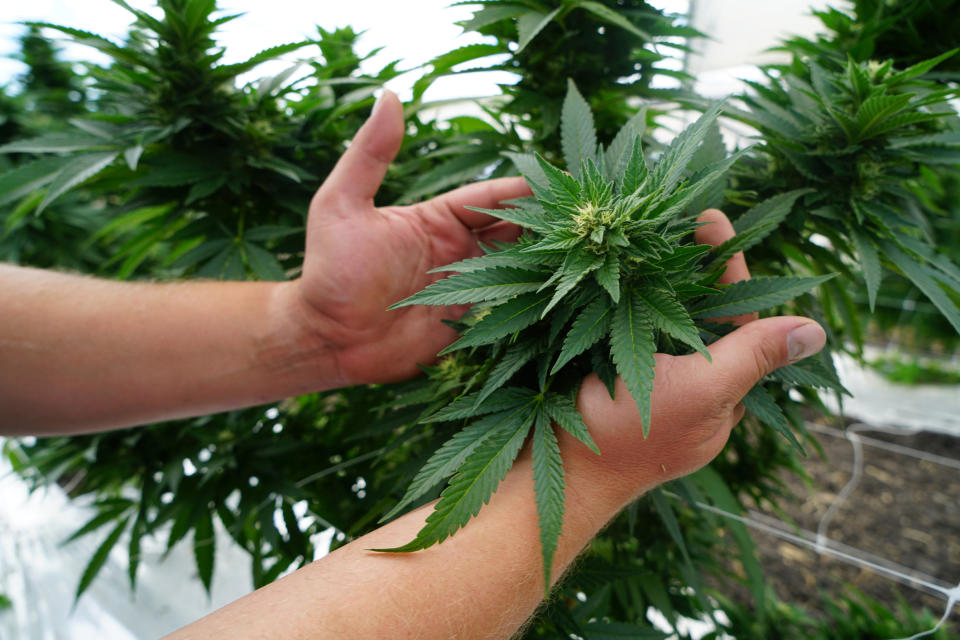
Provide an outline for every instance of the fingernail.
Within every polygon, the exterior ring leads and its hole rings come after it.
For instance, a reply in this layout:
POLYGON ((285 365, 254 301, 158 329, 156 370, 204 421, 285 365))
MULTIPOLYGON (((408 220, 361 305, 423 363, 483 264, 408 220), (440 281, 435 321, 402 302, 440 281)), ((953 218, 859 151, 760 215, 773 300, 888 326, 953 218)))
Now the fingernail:
POLYGON ((370 117, 373 117, 385 102, 385 98, 388 93, 393 93, 388 89, 385 88, 381 89, 373 107, 371 112, 370 117))
POLYGON ((826 340, 826 336, 824 331, 819 324, 812 322, 796 328, 789 332, 786 339, 789 362, 793 363, 818 353, 824 347, 826 340))
POLYGON ((384 101, 384 91, 381 91, 377 97, 375 101, 374 105, 371 111, 370 116, 371 118, 375 115, 382 105, 384 101))

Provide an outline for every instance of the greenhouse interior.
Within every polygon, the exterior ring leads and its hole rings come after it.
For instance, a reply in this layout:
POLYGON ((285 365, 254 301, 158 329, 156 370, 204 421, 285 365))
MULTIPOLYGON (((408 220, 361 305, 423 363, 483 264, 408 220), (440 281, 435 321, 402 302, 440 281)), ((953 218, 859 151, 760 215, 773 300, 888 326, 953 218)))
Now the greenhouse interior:
POLYGON ((514 0, 306 3, 295 0, 48 0, 0 6, 0 615, 0 639, 259 637, 802 639, 960 639, 960 2, 953 0, 514 0), (313 340, 332 354, 332 382, 287 378, 315 360, 251 338, 267 355, 238 352, 269 310, 217 306, 229 295, 294 292, 315 309, 315 324, 355 338, 313 340), (796 316, 807 342, 769 342, 796 316))

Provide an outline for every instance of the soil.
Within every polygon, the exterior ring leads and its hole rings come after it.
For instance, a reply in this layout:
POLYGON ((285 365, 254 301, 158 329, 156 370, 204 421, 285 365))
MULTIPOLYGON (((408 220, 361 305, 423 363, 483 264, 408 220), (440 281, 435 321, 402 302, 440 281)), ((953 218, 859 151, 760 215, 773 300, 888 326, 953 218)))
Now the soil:
MULTIPOLYGON (((960 437, 927 433, 905 436, 863 432, 863 475, 859 485, 838 509, 826 533, 830 539, 853 548, 855 554, 882 564, 896 563, 900 571, 949 589, 960 584, 960 437), (920 459, 872 445, 866 438, 907 447, 948 459, 945 464, 920 459)), ((938 618, 944 613, 946 599, 921 588, 899 583, 870 569, 858 567, 758 530, 753 532, 763 568, 781 599, 803 605, 815 612, 822 604, 824 596, 844 593, 850 585, 897 611, 901 596, 916 610, 927 608, 938 618)), ((853 446, 833 424, 826 432, 812 431, 823 448, 824 458, 814 453, 803 464, 815 483, 810 488, 795 476, 785 474, 783 478, 799 499, 779 505, 800 529, 816 532, 823 515, 852 476, 854 457, 853 446)), ((953 630, 959 628, 960 606, 951 617, 953 630)), ((782 521, 782 515, 770 512, 763 514, 782 521)))

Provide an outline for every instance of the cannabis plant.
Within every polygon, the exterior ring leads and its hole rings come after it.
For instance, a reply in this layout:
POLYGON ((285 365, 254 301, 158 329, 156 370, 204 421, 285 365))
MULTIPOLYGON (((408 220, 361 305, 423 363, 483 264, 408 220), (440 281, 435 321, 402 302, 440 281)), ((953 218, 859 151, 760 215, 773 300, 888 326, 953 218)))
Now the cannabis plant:
MULTIPOLYGON (((413 551, 441 542, 456 531, 488 501, 528 438, 532 437, 534 482, 542 542, 545 583, 550 585, 550 569, 564 514, 564 479, 554 423, 600 454, 573 402, 581 380, 590 370, 598 373, 612 394, 616 375, 622 377, 641 414, 644 438, 649 433, 655 352, 710 355, 704 342, 730 330, 716 324, 716 319, 764 310, 789 301, 833 276, 762 278, 718 286, 727 258, 767 236, 777 225, 771 213, 783 209, 768 202, 747 214, 752 224, 742 235, 715 249, 690 241, 697 224, 694 208, 706 191, 722 180, 737 156, 727 157, 690 172, 690 165, 720 110, 717 105, 676 138, 654 165, 648 167, 639 133, 643 112, 626 125, 606 148, 598 144, 591 110, 572 82, 564 103, 560 134, 568 173, 537 156, 513 155, 513 160, 533 191, 533 197, 512 201, 509 209, 480 211, 519 225, 525 231, 515 244, 493 247, 486 255, 449 265, 441 270, 457 272, 394 306, 475 304, 458 340, 442 351, 440 368, 481 364, 450 402, 428 408, 421 421, 464 425, 425 465, 391 515, 415 502, 444 479, 453 476, 415 540, 389 551, 413 551)), ((770 396, 759 386, 749 395, 746 407, 793 439, 770 396)))
MULTIPOLYGON (((568 79, 574 81, 592 107, 599 136, 609 140, 635 112, 635 99, 669 99, 679 92, 659 86, 689 80, 688 75, 673 68, 681 66, 675 56, 687 49, 683 38, 699 35, 696 31, 680 23, 677 16, 669 15, 641 0, 552 0, 518 3, 505 0, 484 0, 471 18, 459 23, 465 33, 479 34, 494 41, 468 45, 442 54, 430 62, 431 71, 414 85, 414 100, 419 99, 432 80, 449 74, 506 71, 517 75, 516 83, 500 85, 504 94, 491 101, 484 113, 496 124, 476 125, 446 149, 437 150, 449 159, 421 177, 403 199, 408 201, 472 178, 509 174, 512 168, 502 152, 538 152, 549 161, 562 162, 562 152, 557 132, 568 79)), ((651 121, 655 111, 647 111, 651 121)), ((645 141, 655 145, 652 137, 645 141)))
MULTIPOLYGON (((737 115, 760 132, 764 144, 736 168, 736 186, 744 192, 763 195, 804 187, 814 187, 789 214, 783 232, 767 243, 760 263, 775 266, 778 256, 785 256, 809 269, 831 269, 856 283, 862 277, 871 311, 874 306, 887 268, 909 279, 960 333, 960 269, 936 249, 929 238, 928 210, 912 188, 918 184, 924 166, 960 163, 960 126, 949 101, 957 92, 922 77, 955 52, 948 52, 903 70, 894 69, 891 61, 858 63, 798 59, 770 74, 768 83, 751 83, 753 91, 742 97, 749 109, 737 115), (814 234, 830 243, 826 249, 814 234), (858 276, 846 258, 859 267, 858 276)), ((836 283, 828 286, 830 297, 820 298, 833 326, 857 339, 858 322, 848 288, 836 283)), ((739 233, 750 219, 744 218, 734 223, 739 233)))
MULTIPOLYGON (((69 27, 47 27, 109 54, 107 66, 87 65, 97 104, 56 131, 27 130, 28 138, 8 142, 4 156, 18 162, 0 177, 0 202, 7 225, 2 258, 37 266, 65 266, 114 278, 195 276, 228 279, 283 279, 294 273, 302 258, 304 217, 312 194, 364 120, 379 86, 400 72, 392 62, 373 74, 360 73, 354 30, 318 31, 318 39, 272 48, 240 64, 225 64, 214 35, 231 16, 218 17, 209 0, 162 0, 162 17, 134 10, 135 27, 125 43, 69 27), (236 76, 283 52, 312 50, 322 53, 271 77, 238 86, 236 76), (92 204, 87 225, 67 236, 57 232, 61 218, 79 217, 88 199, 92 204), (69 261, 62 256, 89 255, 88 259, 69 261)), ((70 486, 71 497, 93 498, 95 513, 77 535, 104 536, 78 583, 78 596, 91 584, 113 547, 128 534, 131 586, 137 577, 141 539, 157 535, 168 549, 192 542, 199 578, 208 588, 214 572, 213 522, 217 521, 250 556, 253 581, 257 587, 315 556, 312 536, 332 526, 344 537, 360 535, 373 526, 423 438, 392 448, 391 431, 416 417, 401 411, 379 416, 372 429, 369 408, 383 405, 392 397, 389 389, 360 387, 288 400, 280 404, 102 434, 8 442, 5 451, 19 473, 35 486, 57 481, 70 486)), ((387 177, 382 197, 391 202, 438 161, 426 152, 461 132, 456 124, 444 129, 422 121, 412 108, 407 141, 387 177)))

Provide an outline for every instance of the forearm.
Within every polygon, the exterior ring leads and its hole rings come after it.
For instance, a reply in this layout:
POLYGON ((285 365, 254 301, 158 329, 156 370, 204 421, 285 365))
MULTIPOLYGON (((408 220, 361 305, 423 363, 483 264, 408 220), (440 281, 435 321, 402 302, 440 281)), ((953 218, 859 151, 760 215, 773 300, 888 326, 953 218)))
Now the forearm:
POLYGON ((0 426, 1 432, 44 434, 93 431, 203 414, 257 404, 315 390, 336 373, 319 340, 300 326, 295 310, 296 283, 123 283, 4 265, 0 265, 0 426))
MULTIPOLYGON (((510 638, 530 616, 544 595, 539 535, 530 460, 525 454, 510 472, 489 503, 465 528, 439 545, 411 554, 375 553, 366 549, 398 546, 412 539, 430 512, 430 506, 417 510, 359 539, 291 575, 248 596, 173 634, 170 638, 405 638, 430 639, 510 638)), ((604 486, 575 466, 567 471, 567 514, 555 558, 553 575, 558 578, 592 537, 618 511, 619 501, 598 493, 604 486)))

